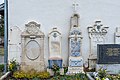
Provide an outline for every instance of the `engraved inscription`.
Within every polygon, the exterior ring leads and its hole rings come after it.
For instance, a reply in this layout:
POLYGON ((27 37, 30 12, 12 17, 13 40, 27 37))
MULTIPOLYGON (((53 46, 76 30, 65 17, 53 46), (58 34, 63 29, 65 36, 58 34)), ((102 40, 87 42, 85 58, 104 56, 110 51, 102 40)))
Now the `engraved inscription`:
POLYGON ((120 53, 119 48, 107 48, 106 54, 109 56, 118 56, 120 53))

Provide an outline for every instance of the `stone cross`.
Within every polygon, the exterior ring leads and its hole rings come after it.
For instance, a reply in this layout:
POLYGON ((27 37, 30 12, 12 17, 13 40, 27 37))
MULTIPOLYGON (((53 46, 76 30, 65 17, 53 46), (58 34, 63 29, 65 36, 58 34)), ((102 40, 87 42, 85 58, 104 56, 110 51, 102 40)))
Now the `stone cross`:
POLYGON ((77 7, 80 5, 76 3, 73 3, 74 12, 78 11, 77 10, 77 7))

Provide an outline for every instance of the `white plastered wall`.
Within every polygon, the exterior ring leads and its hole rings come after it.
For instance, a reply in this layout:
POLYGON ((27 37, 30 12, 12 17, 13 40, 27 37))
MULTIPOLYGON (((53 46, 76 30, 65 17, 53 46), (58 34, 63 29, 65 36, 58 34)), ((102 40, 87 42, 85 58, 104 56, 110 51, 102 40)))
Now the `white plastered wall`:
MULTIPOLYGON (((57 27, 58 29, 62 34, 62 56, 64 61, 63 62, 66 66, 68 59, 68 36, 70 28, 70 17, 71 17, 73 13, 73 9, 72 5, 74 2, 74 1, 79 4, 77 11, 80 16, 80 22, 79 22, 82 33, 83 38, 82 41, 82 54, 85 62, 87 59, 89 55, 89 39, 88 35, 87 28, 89 25, 93 25, 95 20, 100 19, 101 19, 103 24, 108 26, 109 28, 107 35, 107 40, 106 38, 107 43, 114 43, 114 34, 116 27, 119 27, 120 25, 120 0, 9 0, 8 5, 9 9, 8 10, 9 32, 10 34, 10 27, 17 26, 22 32, 25 28, 25 24, 26 24, 31 21, 35 21, 39 24, 41 24, 41 28, 40 26, 41 31, 45 33, 45 41, 44 48, 45 46, 44 55, 46 56, 44 56, 46 64, 47 66, 48 54, 48 36, 49 30, 50 32, 53 27, 57 27)), ((16 56, 15 55, 10 53, 10 49, 8 54, 9 60, 16 56)), ((12 38, 11 41, 15 39, 17 40, 16 38, 12 38)), ((10 36, 9 34, 9 38, 10 40, 10 36)), ((17 35, 15 34, 14 34, 15 36, 17 35)), ((10 48, 13 49, 15 48, 10 48)), ((18 61, 20 60, 19 58, 18 61)), ((20 55, 19 53, 18 55, 20 55)), ((17 56, 17 53, 16 54, 17 56)))

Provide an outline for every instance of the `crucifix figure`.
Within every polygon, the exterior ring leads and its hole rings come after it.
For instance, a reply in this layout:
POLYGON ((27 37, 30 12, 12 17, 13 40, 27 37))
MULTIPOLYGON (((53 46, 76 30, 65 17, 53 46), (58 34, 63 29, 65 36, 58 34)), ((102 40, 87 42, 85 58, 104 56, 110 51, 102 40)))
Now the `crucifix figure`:
POLYGON ((77 8, 79 5, 76 3, 73 4, 74 11, 76 14, 77 8))

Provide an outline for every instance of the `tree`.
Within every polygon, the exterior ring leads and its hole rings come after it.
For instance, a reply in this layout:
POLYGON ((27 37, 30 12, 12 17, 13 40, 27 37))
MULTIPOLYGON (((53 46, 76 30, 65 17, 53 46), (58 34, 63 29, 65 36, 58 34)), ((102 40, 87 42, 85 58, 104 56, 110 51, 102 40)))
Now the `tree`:
POLYGON ((0 36, 4 36, 4 18, 5 17, 1 16, 0 23, 0 36))

